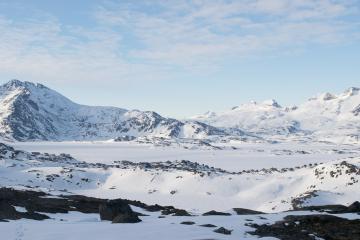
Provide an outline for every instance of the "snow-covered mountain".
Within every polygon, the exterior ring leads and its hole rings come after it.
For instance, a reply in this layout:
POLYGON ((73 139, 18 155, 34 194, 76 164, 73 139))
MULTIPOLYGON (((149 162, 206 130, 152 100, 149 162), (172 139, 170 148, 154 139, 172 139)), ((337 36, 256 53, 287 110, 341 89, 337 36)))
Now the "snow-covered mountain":
POLYGON ((135 137, 144 136, 152 136, 170 138, 192 138, 199 139, 208 137, 212 135, 228 135, 228 133, 224 130, 194 121, 187 121, 183 122, 173 119, 163 117, 156 113, 151 111, 128 110, 114 107, 97 107, 81 105, 75 103, 55 91, 50 89, 43 85, 29 82, 24 82, 17 80, 12 80, 0 87, 0 136, 5 139, 22 141, 35 140, 105 140, 125 136, 131 136, 135 137))
POLYGON ((238 128, 258 135, 273 136, 280 135, 284 136, 299 135, 310 137, 314 140, 323 141, 332 141, 345 143, 354 142, 358 142, 360 133, 360 88, 351 88, 337 95, 326 93, 320 95, 309 99, 309 100, 297 107, 282 107, 274 100, 270 100, 259 103, 252 102, 235 107, 230 110, 220 113, 208 112, 204 114, 195 116, 190 119, 206 123, 216 127, 229 128, 238 128))
POLYGON ((293 133, 299 131, 299 123, 288 116, 287 115, 287 110, 279 105, 275 100, 268 100, 260 103, 253 101, 249 103, 234 107, 231 110, 220 113, 208 112, 202 115, 192 117, 191 119, 203 122, 215 126, 244 129, 253 133, 262 135, 263 134, 273 135, 293 133))
POLYGON ((220 141, 239 140, 243 141, 254 140, 293 140, 294 138, 309 141, 323 141, 341 143, 358 143, 360 134, 360 88, 351 88, 338 95, 327 93, 314 97, 297 107, 283 107, 274 100, 268 100, 260 103, 252 102, 235 107, 228 111, 219 113, 209 112, 196 116, 184 121, 163 117, 152 111, 127 110, 123 108, 90 106, 77 104, 53 90, 43 85, 16 80, 12 80, 0 87, 0 137, 4 139, 22 141, 50 140, 54 141, 73 140, 88 140, 133 139, 139 137, 153 138, 204 139, 220 141))

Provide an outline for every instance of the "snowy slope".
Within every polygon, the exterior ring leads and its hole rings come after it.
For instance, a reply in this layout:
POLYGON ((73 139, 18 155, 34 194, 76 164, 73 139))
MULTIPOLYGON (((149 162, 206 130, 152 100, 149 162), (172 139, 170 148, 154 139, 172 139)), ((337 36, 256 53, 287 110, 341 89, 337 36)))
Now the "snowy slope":
POLYGON ((129 110, 113 107, 96 107, 81 105, 75 103, 58 93, 40 84, 35 84, 28 82, 22 82, 18 80, 13 80, 1 86, 0 87, 0 137, 7 139, 14 139, 19 141, 34 140, 105 140, 125 136, 152 136, 170 138, 170 137, 181 138, 205 138, 212 135, 229 135, 226 131, 200 123, 193 121, 182 122, 171 118, 165 118, 154 112, 148 111, 129 110))
POLYGON ((360 157, 352 157, 321 163, 315 163, 293 167, 248 169, 240 171, 229 171, 189 161, 143 162, 117 161, 110 164, 81 162, 66 154, 56 155, 43 153, 20 151, 0 143, 0 186, 11 187, 31 188, 45 191, 57 192, 61 191, 105 198, 125 198, 139 200, 149 204, 171 205, 195 212, 202 212, 215 209, 224 211, 237 207, 247 208, 267 212, 276 212, 311 203, 316 204, 342 204, 347 205, 359 199, 360 157))
POLYGON ((316 97, 310 99, 306 102, 299 106, 297 110, 290 113, 290 116, 294 119, 298 119, 301 123, 301 128, 309 130, 314 132, 317 139, 325 141, 331 141, 343 143, 348 143, 359 142, 360 118, 359 114, 360 104, 360 89, 356 88, 351 88, 340 94, 336 95, 328 93, 322 94, 316 97))
POLYGON ((202 115, 195 116, 189 119, 200 121, 218 127, 229 128, 227 127, 238 128, 256 134, 264 136, 274 136, 278 135, 285 136, 295 135, 308 137, 312 141, 327 141, 339 143, 355 143, 359 142, 360 118, 360 89, 356 88, 351 88, 337 95, 325 93, 310 99, 298 107, 282 107, 274 100, 270 100, 260 103, 253 102, 235 107, 228 111, 219 113, 209 112, 202 115))
POLYGON ((264 134, 273 135, 294 133, 300 130, 299 127, 299 123, 288 116, 286 109, 281 107, 275 100, 268 100, 260 103, 252 102, 235 107, 234 106, 231 110, 220 113, 209 112, 203 115, 194 116, 191 119, 207 123, 214 126, 221 127, 245 129, 256 134, 264 134))

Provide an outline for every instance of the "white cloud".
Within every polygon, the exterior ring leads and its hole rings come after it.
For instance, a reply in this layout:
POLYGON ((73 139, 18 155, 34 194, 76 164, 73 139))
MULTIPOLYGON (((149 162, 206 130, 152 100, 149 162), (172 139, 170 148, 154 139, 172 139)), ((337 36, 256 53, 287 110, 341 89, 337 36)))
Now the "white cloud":
POLYGON ((207 72, 229 58, 244 58, 260 54, 286 53, 298 50, 312 44, 341 44, 347 41, 355 41, 355 37, 359 38, 359 23, 346 19, 358 14, 357 1, 307 0, 245 0, 241 1, 219 0, 158 1, 126 2, 109 2, 98 7, 94 15, 98 23, 91 27, 65 25, 50 15, 47 21, 40 21, 35 18, 26 20, 14 20, 0 17, 0 71, 4 73, 16 73, 19 78, 23 77, 30 80, 51 78, 56 81, 72 81, 78 79, 97 81, 141 80, 171 77, 174 69, 182 69, 207 72))

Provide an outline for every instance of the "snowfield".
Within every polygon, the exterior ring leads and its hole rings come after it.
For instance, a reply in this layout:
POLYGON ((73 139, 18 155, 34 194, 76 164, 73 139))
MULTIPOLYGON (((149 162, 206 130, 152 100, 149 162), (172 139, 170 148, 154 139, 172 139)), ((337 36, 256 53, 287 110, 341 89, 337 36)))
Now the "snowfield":
POLYGON ((151 144, 140 144, 132 142, 105 142, 98 141, 94 142, 7 142, 11 145, 18 149, 27 151, 44 152, 56 154, 65 153, 70 154, 78 160, 93 163, 101 163, 110 164, 116 161, 128 160, 134 162, 155 162, 166 161, 187 160, 204 164, 230 171, 238 171, 251 169, 292 167, 312 163, 318 163, 327 162, 341 158, 360 155, 360 146, 354 145, 343 145, 319 143, 310 144, 293 142, 289 143, 270 144, 264 143, 241 143, 235 142, 218 145, 226 148, 222 150, 196 148, 192 149, 185 149, 180 146, 155 146, 151 144))
POLYGON ((1 165, 1 185, 6 186, 30 186, 51 191, 65 190, 69 192, 90 196, 112 198, 125 198, 139 200, 149 204, 173 205, 196 213, 212 210, 226 211, 232 208, 239 207, 268 212, 277 212, 291 209, 299 203, 304 206, 308 203, 325 204, 340 204, 347 205, 359 199, 360 195, 358 181, 360 177, 359 161, 360 157, 358 147, 344 146, 339 151, 332 145, 325 145, 317 147, 289 145, 245 146, 238 150, 227 151, 223 150, 206 151, 151 147, 147 145, 142 146, 120 143, 15 143, 16 148, 21 148, 36 153, 7 151, 14 152, 13 158, 8 157, 3 159, 1 165), (40 160, 43 152, 74 152, 75 159, 60 154, 60 161, 56 155, 44 155, 45 160, 40 160), (86 158, 92 154, 92 159, 86 158))

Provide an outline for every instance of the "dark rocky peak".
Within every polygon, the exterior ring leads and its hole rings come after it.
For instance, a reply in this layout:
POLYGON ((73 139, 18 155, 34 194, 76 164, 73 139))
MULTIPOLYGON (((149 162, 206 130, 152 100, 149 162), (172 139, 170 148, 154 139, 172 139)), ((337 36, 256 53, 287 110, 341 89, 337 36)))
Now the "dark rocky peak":
POLYGON ((355 116, 359 116, 360 114, 360 104, 356 107, 355 108, 352 112, 355 116))
POLYGON ((348 89, 344 92, 346 94, 344 95, 352 96, 357 95, 359 93, 360 89, 360 88, 354 87, 352 87, 348 89))
POLYGON ((40 85, 43 87, 46 87, 40 84, 38 84, 37 85, 31 82, 25 81, 21 81, 17 79, 12 79, 3 85, 3 87, 10 90, 11 89, 23 88, 28 89, 39 86, 40 85))
POLYGON ((268 100, 267 100, 263 102, 264 105, 271 106, 277 108, 281 108, 281 105, 279 104, 278 103, 276 100, 272 99, 268 100))
POLYGON ((336 98, 336 96, 330 93, 325 93, 321 96, 322 100, 327 101, 332 100, 336 98))

